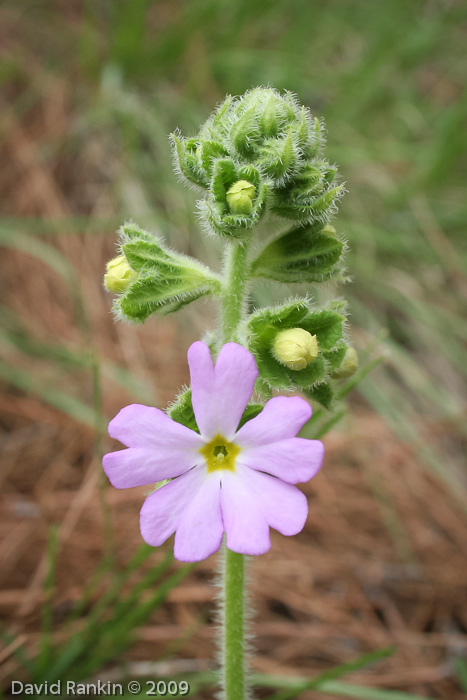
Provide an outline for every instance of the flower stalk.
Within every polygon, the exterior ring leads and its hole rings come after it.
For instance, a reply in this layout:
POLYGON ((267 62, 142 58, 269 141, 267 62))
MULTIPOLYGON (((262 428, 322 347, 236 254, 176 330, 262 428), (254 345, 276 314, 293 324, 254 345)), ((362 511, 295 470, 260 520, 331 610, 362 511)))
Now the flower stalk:
MULTIPOLYGON (((223 563, 223 579, 221 605, 222 635, 222 669, 221 674, 224 700, 244 700, 246 696, 245 662, 245 568, 244 555, 232 551, 225 547, 223 563)), ((221 306, 221 322, 223 343, 238 340, 238 329, 243 317, 246 301, 249 272, 248 267, 248 247, 246 242, 242 244, 232 243, 226 245, 224 273, 225 277, 225 289, 221 306)))
POLYGON ((224 286, 221 304, 221 315, 222 343, 225 343, 238 340, 238 329, 244 315, 249 277, 248 260, 248 247, 246 243, 227 243, 224 261, 224 286))
POLYGON ((222 679, 224 696, 224 700, 244 700, 247 696, 246 691, 245 664, 245 567, 244 556, 226 548, 224 552, 222 618, 223 623, 222 638, 222 648, 223 654, 222 665, 222 679))

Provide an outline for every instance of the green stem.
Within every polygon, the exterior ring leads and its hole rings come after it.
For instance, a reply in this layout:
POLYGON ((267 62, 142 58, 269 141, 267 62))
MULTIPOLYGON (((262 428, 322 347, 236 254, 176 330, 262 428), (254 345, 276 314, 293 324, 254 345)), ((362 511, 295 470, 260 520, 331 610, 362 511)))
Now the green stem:
POLYGON ((244 604, 244 556, 225 548, 224 559, 224 583, 223 592, 224 596, 223 629, 223 670, 224 700, 243 700, 246 696, 244 650, 245 645, 244 604))
MULTIPOLYGON (((223 681, 224 700, 245 700, 246 694, 245 667, 244 577, 244 556, 225 548, 223 573, 224 581, 222 590, 223 600, 221 604, 223 608, 222 618, 223 622, 222 638, 223 661, 222 677, 223 681)), ((249 275, 249 268, 247 259, 248 251, 247 244, 230 243, 226 251, 224 270, 224 292, 222 297, 221 316, 222 336, 223 342, 238 341, 238 331, 245 312, 249 275)))
POLYGON ((224 268, 225 281, 222 299, 221 324, 222 322, 222 335, 224 343, 237 340, 238 328, 243 316, 245 309, 247 286, 249 275, 249 268, 247 260, 248 248, 247 244, 233 243, 229 243, 226 252, 224 268))

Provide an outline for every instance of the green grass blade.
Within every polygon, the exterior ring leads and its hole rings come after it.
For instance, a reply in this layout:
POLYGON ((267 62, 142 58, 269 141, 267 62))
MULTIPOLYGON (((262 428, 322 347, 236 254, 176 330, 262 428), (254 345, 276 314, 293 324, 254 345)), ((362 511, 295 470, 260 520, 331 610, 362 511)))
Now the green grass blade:
POLYGON ((50 662, 52 651, 52 643, 53 621, 55 579, 59 544, 59 531, 58 527, 52 527, 50 531, 47 552, 47 571, 44 583, 44 593, 45 599, 41 609, 41 633, 39 651, 35 661, 34 674, 35 677, 40 677, 50 662))
POLYGON ((354 685, 336 681, 328 681, 319 686, 320 692, 328 693, 345 697, 355 698, 358 700, 433 700, 426 696, 421 696, 401 691, 389 690, 366 687, 367 686, 354 685))
POLYGON ((300 684, 296 684, 292 689, 285 689, 269 697, 267 700, 291 700, 296 697, 300 693, 308 690, 317 688, 321 689, 323 683, 337 678, 387 658, 394 654, 396 648, 390 647, 366 654, 353 661, 333 668, 320 674, 313 679, 307 680, 303 680, 300 684))

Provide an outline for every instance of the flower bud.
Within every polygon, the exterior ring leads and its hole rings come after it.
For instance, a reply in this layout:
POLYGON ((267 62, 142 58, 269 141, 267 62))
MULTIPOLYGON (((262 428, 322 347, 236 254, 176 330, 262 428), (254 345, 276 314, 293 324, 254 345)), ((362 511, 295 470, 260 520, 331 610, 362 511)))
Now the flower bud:
POLYGON ((340 379, 347 378, 351 376, 355 373, 358 368, 359 363, 358 360, 358 356, 355 349, 351 347, 348 347, 345 354, 341 364, 331 375, 334 378, 340 379))
POLYGON ((325 234, 329 235, 335 238, 337 237, 336 230, 332 225, 328 224, 320 231, 325 234))
POLYGON ((290 369, 298 371, 303 369, 314 360, 318 357, 319 350, 316 335, 312 335, 304 329, 298 328, 294 328, 281 331, 276 335, 273 345, 273 353, 278 361, 290 369))
POLYGON ((253 198, 255 194, 256 188, 253 184, 245 180, 239 180, 230 187, 226 196, 228 204, 232 213, 235 214, 242 214, 247 215, 251 213, 253 206, 253 198))
POLYGON ((131 281, 135 280, 138 276, 138 273, 131 268, 124 255, 119 255, 108 262, 106 266, 106 273, 104 277, 104 284, 108 291, 116 293, 120 293, 125 291, 131 281))

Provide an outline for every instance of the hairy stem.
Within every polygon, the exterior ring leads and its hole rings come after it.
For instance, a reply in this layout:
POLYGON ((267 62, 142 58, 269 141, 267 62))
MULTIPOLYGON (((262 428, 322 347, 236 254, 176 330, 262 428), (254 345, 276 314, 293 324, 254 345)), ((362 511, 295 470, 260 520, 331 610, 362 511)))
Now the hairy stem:
MULTIPOLYGON (((247 693, 245 675, 245 647, 244 556, 225 548, 222 594, 222 619, 223 623, 222 636, 222 664, 223 696, 224 700, 245 700, 247 693)), ((247 244, 230 243, 227 247, 224 264, 224 291, 221 308, 221 322, 223 343, 238 340, 239 327, 245 311, 249 279, 248 252, 247 244)))
POLYGON ((221 316, 222 331, 223 343, 237 340, 238 328, 244 314, 246 303, 246 298, 249 275, 249 268, 247 259, 248 249, 247 244, 230 243, 227 248, 224 263, 224 271, 225 279, 222 299, 221 316))
POLYGON ((223 620, 224 624, 223 633, 223 672, 224 696, 225 700, 244 700, 246 696, 245 665, 244 653, 245 647, 244 596, 244 556, 225 548, 224 565, 224 581, 223 590, 224 602, 223 620))

